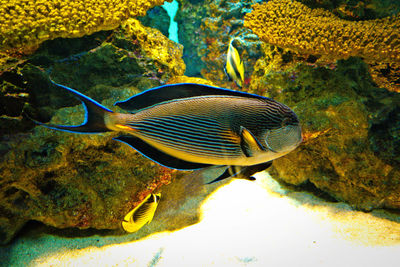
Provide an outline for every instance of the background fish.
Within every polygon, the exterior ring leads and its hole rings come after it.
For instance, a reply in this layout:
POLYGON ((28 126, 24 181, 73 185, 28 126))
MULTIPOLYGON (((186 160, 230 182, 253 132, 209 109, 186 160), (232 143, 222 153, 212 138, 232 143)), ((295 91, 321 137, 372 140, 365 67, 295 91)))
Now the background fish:
POLYGON ((130 232, 136 232, 146 224, 151 222, 154 216, 157 207, 161 197, 161 194, 149 194, 141 203, 127 214, 122 222, 122 226, 125 231, 130 232))
POLYGON ((250 166, 264 163, 287 154, 298 146, 302 139, 298 118, 290 108, 272 99, 252 94, 203 85, 184 83, 167 85, 151 89, 115 104, 131 113, 118 113, 114 112, 75 90, 62 85, 56 85, 73 93, 84 104, 86 112, 84 124, 77 126, 69 126, 42 124, 47 127, 59 130, 82 133, 92 133, 112 131, 117 131, 123 134, 114 139, 126 143, 147 157, 166 167, 187 170, 191 170, 214 165, 239 166, 250 166))
POLYGON ((233 41, 236 39, 234 37, 230 42, 228 48, 227 56, 227 60, 225 68, 225 72, 230 80, 233 80, 240 88, 243 86, 244 78, 244 67, 243 63, 240 58, 239 54, 237 50, 233 45, 233 41))

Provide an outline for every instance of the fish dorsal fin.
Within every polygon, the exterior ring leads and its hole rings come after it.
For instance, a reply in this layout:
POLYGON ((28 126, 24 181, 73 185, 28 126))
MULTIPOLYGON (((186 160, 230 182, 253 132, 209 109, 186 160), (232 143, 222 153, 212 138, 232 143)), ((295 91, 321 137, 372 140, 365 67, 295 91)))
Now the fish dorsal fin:
POLYGON ((215 95, 239 96, 243 97, 261 99, 268 99, 268 98, 248 93, 221 88, 206 85, 189 83, 182 83, 178 84, 170 84, 157 87, 150 89, 138 94, 133 96, 125 101, 117 102, 114 104, 130 112, 135 112, 141 109, 155 105, 164 102, 184 98, 203 96, 215 95))
POLYGON ((176 158, 165 153, 151 146, 145 142, 138 138, 133 136, 120 136, 113 139, 127 144, 133 148, 146 157, 154 161, 163 166, 170 168, 182 170, 193 170, 211 166, 212 165, 190 162, 186 161, 176 158))
POLYGON ((244 154, 248 157, 250 157, 254 155, 254 153, 264 151, 265 149, 260 143, 257 139, 249 130, 242 126, 240 128, 240 145, 244 154))

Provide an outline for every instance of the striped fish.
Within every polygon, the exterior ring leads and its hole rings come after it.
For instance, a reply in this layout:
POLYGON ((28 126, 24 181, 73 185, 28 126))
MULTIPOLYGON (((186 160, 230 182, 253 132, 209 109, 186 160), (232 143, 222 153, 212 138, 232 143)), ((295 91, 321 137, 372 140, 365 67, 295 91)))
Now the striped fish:
POLYGON ((233 41, 236 39, 234 37, 230 42, 228 48, 226 65, 224 70, 229 79, 229 80, 233 80, 240 88, 242 88, 244 80, 244 67, 243 63, 240 58, 239 54, 237 50, 233 45, 233 41))
MULTIPOLYGON (((75 90, 59 84, 55 85, 72 93, 84 104, 86 112, 84 124, 77 126, 69 126, 46 124, 41 124, 53 129, 81 133, 94 133, 116 131, 122 134, 114 140, 128 144, 143 155, 160 164, 170 168, 186 170, 198 169, 214 165, 221 166, 242 166, 238 168, 230 168, 230 170, 246 168, 238 173, 250 173, 254 170, 258 170, 267 163, 290 152, 298 146, 302 140, 300 127, 298 118, 290 108, 272 99, 252 94, 198 84, 185 83, 165 85, 151 89, 115 104, 129 113, 122 113, 114 112, 75 90)), ((231 176, 228 171, 213 181, 217 181, 231 176)))
POLYGON ((130 232, 136 232, 146 224, 151 222, 154 216, 157 207, 161 197, 161 194, 148 194, 146 198, 127 214, 125 216, 122 222, 122 226, 125 231, 130 232))

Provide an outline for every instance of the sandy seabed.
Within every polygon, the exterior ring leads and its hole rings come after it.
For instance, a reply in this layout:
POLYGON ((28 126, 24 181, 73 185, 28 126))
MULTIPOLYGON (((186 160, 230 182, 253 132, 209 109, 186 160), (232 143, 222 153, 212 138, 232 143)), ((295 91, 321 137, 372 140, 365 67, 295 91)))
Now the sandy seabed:
MULTIPOLYGON (((202 201, 200 222, 175 231, 158 232, 134 241, 133 234, 118 236, 98 236, 67 238, 49 234, 31 236, 27 235, 20 236, 8 246, 0 247, 0 265, 11 266, 342 266, 399 266, 400 244, 400 224, 398 218, 384 211, 376 211, 369 213, 352 210, 347 204, 327 202, 305 192, 297 192, 282 188, 264 171, 256 175, 257 181, 233 180, 223 185, 202 201)), ((140 230, 153 227, 154 221, 140 230)))

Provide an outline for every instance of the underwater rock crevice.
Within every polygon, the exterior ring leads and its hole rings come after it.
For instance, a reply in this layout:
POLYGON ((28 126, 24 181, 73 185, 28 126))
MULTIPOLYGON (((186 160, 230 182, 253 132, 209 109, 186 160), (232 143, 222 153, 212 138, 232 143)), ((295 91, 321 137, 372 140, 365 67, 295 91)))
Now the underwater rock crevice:
MULTIPOLYGON (((121 221, 126 213, 136 205, 143 196, 158 190, 175 178, 175 173, 167 172, 129 147, 111 139, 112 135, 75 135, 59 132, 36 125, 26 117, 23 121, 19 120, 16 128, 8 121, 0 126, 13 131, 0 131, 0 175, 1 179, 0 200, 0 210, 9 210, 0 214, 0 218, 1 244, 8 243, 24 224, 30 220, 36 220, 52 226, 62 228, 75 227, 79 228, 120 229, 121 221)), ((176 75, 182 75, 185 69, 182 57, 182 46, 174 43, 155 29, 142 26, 139 22, 132 20, 112 32, 107 31, 76 39, 60 39, 44 42, 36 54, 25 57, 23 62, 2 73, 4 83, 11 81, 17 90, 25 89, 29 96, 22 109, 28 116, 39 121, 72 125, 82 124, 84 111, 80 103, 70 94, 61 92, 50 82, 49 78, 85 93, 109 107, 116 101, 123 100, 145 89, 157 86, 176 75), (67 46, 57 52, 57 46, 67 46)), ((13 111, 10 107, 7 112, 13 111)))

